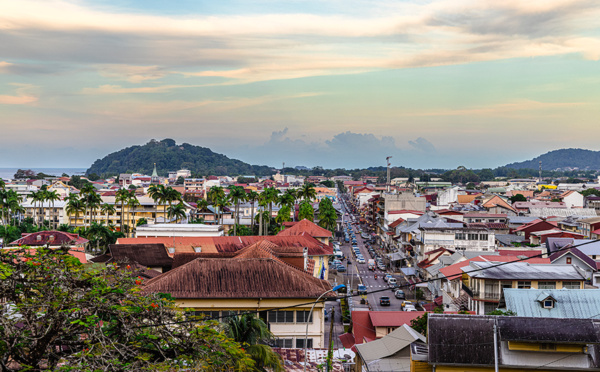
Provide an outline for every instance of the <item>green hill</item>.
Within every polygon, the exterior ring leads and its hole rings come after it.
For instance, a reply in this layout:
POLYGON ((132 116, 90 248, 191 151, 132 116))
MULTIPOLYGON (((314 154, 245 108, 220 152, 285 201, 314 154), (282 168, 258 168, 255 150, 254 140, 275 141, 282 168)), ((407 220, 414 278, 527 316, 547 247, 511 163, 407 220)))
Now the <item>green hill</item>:
POLYGON ((566 149, 555 150, 539 156, 531 160, 513 163, 506 165, 507 168, 522 169, 539 169, 539 161, 542 161, 543 170, 562 170, 568 168, 578 168, 584 170, 600 170, 600 151, 585 150, 585 149, 570 148, 566 149))
POLYGON ((253 175, 262 176, 272 174, 271 167, 251 165, 235 159, 231 159, 224 155, 216 153, 207 148, 184 143, 178 146, 173 139, 165 139, 161 141, 152 140, 143 146, 132 146, 110 154, 101 159, 96 160, 86 172, 88 175, 94 173, 104 176, 138 172, 148 175, 152 173, 154 163, 156 163, 158 174, 162 176, 167 176, 168 172, 183 169, 189 169, 194 174, 205 175, 253 175))

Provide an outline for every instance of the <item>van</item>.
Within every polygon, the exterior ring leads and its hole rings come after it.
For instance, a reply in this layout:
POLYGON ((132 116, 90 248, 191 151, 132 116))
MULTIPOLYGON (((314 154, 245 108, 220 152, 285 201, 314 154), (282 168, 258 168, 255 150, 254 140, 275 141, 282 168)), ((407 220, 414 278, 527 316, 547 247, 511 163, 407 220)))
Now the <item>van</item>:
POLYGON ((376 267, 375 260, 373 259, 369 259, 368 262, 368 269, 374 271, 376 267))

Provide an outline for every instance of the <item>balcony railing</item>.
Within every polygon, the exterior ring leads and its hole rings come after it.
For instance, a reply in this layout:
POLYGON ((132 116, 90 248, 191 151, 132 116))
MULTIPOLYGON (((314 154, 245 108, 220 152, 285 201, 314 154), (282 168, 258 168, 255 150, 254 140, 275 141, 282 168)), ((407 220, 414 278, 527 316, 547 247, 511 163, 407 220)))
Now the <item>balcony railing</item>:
POLYGON ((463 283, 462 285, 462 289, 471 297, 473 298, 474 296, 474 292, 467 286, 463 283))

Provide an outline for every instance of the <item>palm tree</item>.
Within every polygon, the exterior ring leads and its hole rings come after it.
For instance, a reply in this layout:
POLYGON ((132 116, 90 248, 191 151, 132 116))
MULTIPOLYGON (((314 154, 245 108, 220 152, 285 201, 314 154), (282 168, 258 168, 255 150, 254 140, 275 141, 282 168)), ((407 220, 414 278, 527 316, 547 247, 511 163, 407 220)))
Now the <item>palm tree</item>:
MULTIPOLYGON (((52 203, 52 206, 50 216, 51 220, 53 220, 54 210, 55 201, 57 201, 61 200, 61 198, 59 194, 58 194, 56 190, 54 190, 51 192, 47 191, 46 196, 46 200, 47 200, 52 203)), ((57 223, 53 226, 54 230, 58 225, 58 223, 57 223)))
POLYGON ((255 203, 258 199, 259 194, 258 193, 254 191, 250 191, 247 195, 247 199, 251 204, 251 228, 253 232, 255 219, 254 213, 255 209, 255 203))
POLYGON ((124 205, 128 200, 130 196, 130 195, 129 191, 123 188, 118 190, 115 195, 115 203, 120 203, 120 231, 123 232, 124 227, 123 222, 124 224, 124 205))
POLYGON ((40 218, 36 215, 38 214, 36 208, 36 203, 40 203, 40 209, 43 205, 43 201, 45 200, 45 194, 44 190, 38 190, 40 191, 32 192, 30 195, 32 202, 33 208, 34 222, 39 228, 39 221, 35 221, 39 219, 40 218))
POLYGON ((229 337, 242 345, 246 351, 256 363, 255 367, 259 371, 283 371, 283 362, 279 354, 276 353, 266 344, 273 340, 273 336, 268 327, 261 319, 256 317, 255 314, 244 314, 240 316, 234 316, 227 318, 225 333, 229 337))
POLYGON ((268 204, 267 200, 265 197, 264 192, 260 194, 259 193, 258 199, 259 213, 258 211, 259 217, 259 236, 263 236, 263 221, 264 209, 268 204))
POLYGON ((217 207, 220 212, 220 216, 218 222, 218 223, 222 225, 223 223, 223 214, 224 208, 232 204, 230 203, 229 199, 225 196, 217 198, 214 202, 214 205, 217 207))
POLYGON ((325 197, 319 204, 319 226, 323 227, 333 232, 335 229, 337 222, 337 214, 334 208, 330 199, 325 197))
POLYGON ((90 212, 90 226, 92 225, 91 224, 95 218, 95 212, 97 208, 101 205, 102 200, 100 196, 94 191, 86 195, 85 199, 87 207, 90 212))
POLYGON ((209 189, 209 190, 207 194, 207 197, 212 205, 216 207, 217 207, 217 222, 218 224, 219 216, 219 210, 216 204, 216 201, 221 198, 225 198, 225 193, 223 188, 219 186, 214 186, 209 189))
POLYGON ((169 203, 169 207, 172 208, 173 202, 177 201, 181 202, 182 198, 181 193, 171 187, 166 187, 168 188, 165 188, 164 196, 164 200, 165 200, 169 203))
POLYGON ((106 216, 106 226, 109 226, 109 215, 113 215, 116 211, 115 206, 111 204, 105 203, 101 205, 101 212, 105 214, 106 216))
MULTIPOLYGON (((149 196, 157 203, 157 206, 162 204, 166 202, 167 193, 164 185, 151 185, 148 191, 149 196)), ((166 208, 163 208, 163 222, 166 221, 166 208)), ((157 209, 157 218, 158 216, 158 207, 157 209)))
POLYGON ((297 193, 295 189, 288 188, 282 196, 285 195, 285 200, 290 202, 290 204, 289 205, 293 213, 293 219, 295 222, 295 206, 297 198, 298 198, 297 193))
POLYGON ((134 192, 131 192, 129 197, 127 201, 129 215, 128 222, 128 229, 131 234, 131 237, 133 237, 133 229, 135 226, 135 208, 141 205, 140 204, 140 203, 136 196, 134 192), (133 217, 133 226, 132 228, 130 223, 132 219, 132 215, 133 217))
MULTIPOLYGON (((77 194, 70 194, 69 198, 68 199, 66 208, 66 212, 69 216, 69 225, 71 221, 70 216, 75 213, 76 221, 75 219, 75 224, 77 224, 78 218, 80 212, 85 212, 85 206, 82 200, 80 200, 77 196, 77 194)), ((85 222, 85 217, 84 220, 85 222)))
POLYGON ((238 236, 237 235, 237 226, 239 223, 239 204, 246 200, 246 193, 243 187, 237 186, 231 186, 230 189, 229 197, 231 201, 235 206, 235 214, 234 231, 234 235, 238 236))
POLYGON ((168 208, 168 212, 169 218, 175 218, 175 222, 177 223, 178 219, 179 219, 183 220, 186 216, 186 208, 182 201, 181 202, 177 204, 168 208))
MULTIPOLYGON (((270 225, 270 223, 272 215, 272 207, 273 203, 277 202, 278 198, 279 191, 273 187, 272 187, 265 189, 263 193, 265 196, 265 198, 269 208, 269 218, 266 225, 270 225)), ((267 230, 268 232, 268 227, 267 230)), ((264 234, 267 235, 269 234, 264 234)))
POLYGON ((307 201, 310 202, 315 199, 316 195, 316 191, 314 185, 315 184, 309 183, 303 185, 297 193, 298 198, 302 198, 307 201))
MULTIPOLYGON (((90 183, 86 183, 80 190, 81 199, 83 199, 85 203, 86 207, 85 215, 86 217, 89 209, 88 199, 87 196, 92 194, 93 192, 95 195, 95 190, 94 186, 90 183)), ((91 223, 91 211, 90 213, 90 225, 91 223)), ((85 216, 84 218, 84 227, 85 225, 85 216)))

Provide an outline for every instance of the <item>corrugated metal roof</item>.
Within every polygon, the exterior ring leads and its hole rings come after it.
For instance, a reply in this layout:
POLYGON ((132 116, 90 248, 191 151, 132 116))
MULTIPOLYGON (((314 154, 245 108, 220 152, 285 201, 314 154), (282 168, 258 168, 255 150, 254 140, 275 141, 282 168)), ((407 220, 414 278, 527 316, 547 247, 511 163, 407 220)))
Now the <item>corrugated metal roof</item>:
POLYGON ((600 289, 504 289, 504 298, 506 302, 506 309, 515 312, 518 316, 535 317, 558 318, 600 318, 600 289), (544 299, 550 296, 556 300, 553 308, 549 309, 543 308, 542 304, 537 299, 543 294, 544 299))
POLYGON ((533 207, 529 209, 530 215, 544 218, 552 216, 565 217, 576 215, 579 216, 588 216, 590 217, 597 216, 597 213, 595 209, 585 208, 574 208, 570 209, 554 208, 533 208, 533 207))
POLYGON ((484 279, 515 280, 536 280, 540 279, 557 280, 571 280, 580 281, 585 279, 577 270, 573 265, 560 265, 532 264, 525 262, 516 262, 498 266, 498 263, 492 262, 470 262, 470 265, 461 268, 462 271, 467 273, 472 272, 470 276, 474 278, 484 279), (473 270, 485 269, 474 272, 473 270))
MULTIPOLYGON (((426 342, 425 337, 417 332, 407 325, 405 324, 380 339, 370 342, 357 345, 355 346, 362 359, 368 364, 379 359, 408 359, 408 365, 410 365, 410 358, 406 357, 402 358, 393 358, 393 355, 397 353, 404 348, 409 347, 412 342, 419 341, 426 342)), ((368 370, 371 370, 370 365, 368 370)), ((378 369, 373 369, 377 371, 378 369)))

